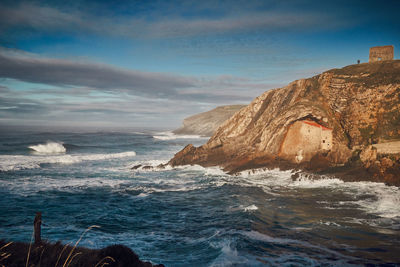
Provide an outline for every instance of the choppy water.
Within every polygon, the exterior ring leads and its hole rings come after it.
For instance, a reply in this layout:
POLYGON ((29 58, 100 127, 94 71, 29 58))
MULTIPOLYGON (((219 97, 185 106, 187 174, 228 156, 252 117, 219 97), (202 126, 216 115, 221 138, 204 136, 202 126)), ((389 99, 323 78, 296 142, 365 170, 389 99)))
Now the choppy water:
POLYGON ((29 242, 32 234, 32 222, 36 211, 43 211, 42 237, 54 241, 75 242, 86 228, 92 225, 102 226, 88 232, 80 244, 88 247, 97 248, 116 243, 125 244, 134 250, 142 259, 171 266, 330 266, 354 266, 367 264, 400 263, 400 189, 382 184, 365 182, 346 183, 331 177, 323 177, 319 180, 310 180, 303 178, 299 181, 292 181, 290 171, 262 171, 250 174, 245 172, 237 176, 228 176, 217 168, 203 168, 199 166, 186 166, 174 169, 133 172, 130 168, 135 165, 142 164, 155 166, 166 161, 188 143, 201 144, 207 140, 188 136, 178 138, 168 133, 26 133, 0 133, 0 237, 8 240, 29 242))

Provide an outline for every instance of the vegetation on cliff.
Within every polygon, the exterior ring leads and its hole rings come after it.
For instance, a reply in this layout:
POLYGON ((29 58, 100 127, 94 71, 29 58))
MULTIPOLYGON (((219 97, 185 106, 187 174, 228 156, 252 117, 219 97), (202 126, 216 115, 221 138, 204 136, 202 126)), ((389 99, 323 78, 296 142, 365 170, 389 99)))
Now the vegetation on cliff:
POLYGON ((366 171, 367 175, 363 175, 358 179, 369 179, 397 184, 400 182, 399 157, 389 151, 380 151, 379 155, 360 156, 366 150, 376 151, 374 145, 400 140, 400 61, 396 60, 353 65, 338 69, 333 69, 311 78, 294 81, 285 87, 268 91, 258 97, 228 120, 218 129, 205 145, 197 148, 189 145, 174 156, 169 165, 198 164, 205 166, 219 165, 230 172, 257 167, 266 167, 287 166, 318 171, 333 170, 338 173, 346 169, 348 174, 350 170, 366 171), (282 145, 289 129, 296 121, 314 121, 322 127, 332 129, 332 147, 328 150, 318 149, 306 161, 298 161, 295 155, 282 157, 282 145))

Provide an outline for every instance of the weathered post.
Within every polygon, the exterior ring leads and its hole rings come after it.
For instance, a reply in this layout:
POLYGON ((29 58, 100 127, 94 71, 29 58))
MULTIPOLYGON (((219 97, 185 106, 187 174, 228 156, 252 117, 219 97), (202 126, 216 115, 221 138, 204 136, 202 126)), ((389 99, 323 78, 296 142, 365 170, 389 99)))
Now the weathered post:
POLYGON ((35 239, 34 244, 37 245, 41 244, 41 222, 42 214, 41 212, 37 212, 34 221, 34 237, 35 239))

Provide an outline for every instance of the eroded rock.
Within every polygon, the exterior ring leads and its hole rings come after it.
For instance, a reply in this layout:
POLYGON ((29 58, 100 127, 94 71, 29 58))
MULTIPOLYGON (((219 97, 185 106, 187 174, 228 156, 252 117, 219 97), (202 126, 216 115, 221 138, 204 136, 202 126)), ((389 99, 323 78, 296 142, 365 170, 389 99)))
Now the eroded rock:
POLYGON ((256 98, 248 105, 222 124, 205 145, 197 148, 191 145, 186 147, 181 151, 170 161, 170 165, 199 164, 205 166, 218 165, 231 172, 257 167, 296 166, 304 168, 313 164, 320 170, 322 166, 329 167, 348 164, 354 150, 361 147, 360 159, 365 168, 381 168, 377 164, 377 151, 371 147, 372 143, 387 139, 391 140, 396 139, 400 140, 400 126, 398 122, 400 118, 400 60, 352 65, 341 69, 333 69, 311 78, 294 81, 285 87, 268 91, 256 98), (308 150, 308 144, 304 138, 305 134, 295 142, 284 147, 289 130, 293 125, 308 121, 317 126, 331 129, 332 139, 331 147, 326 148, 322 143, 316 145, 319 141, 326 140, 322 138, 317 142, 312 142, 313 148, 308 150), (304 146, 289 151, 294 146, 302 142, 304 146), (314 163, 308 164, 312 158, 314 163))

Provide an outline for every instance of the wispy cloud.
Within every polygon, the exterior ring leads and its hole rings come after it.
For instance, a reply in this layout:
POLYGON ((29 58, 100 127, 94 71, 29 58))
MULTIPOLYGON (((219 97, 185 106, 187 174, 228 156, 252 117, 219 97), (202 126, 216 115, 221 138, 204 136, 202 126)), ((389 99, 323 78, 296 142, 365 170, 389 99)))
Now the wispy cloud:
POLYGON ((177 94, 178 89, 194 86, 196 79, 167 74, 144 72, 124 69, 105 64, 86 62, 73 61, 61 59, 44 58, 22 55, 8 54, 0 50, 0 77, 14 79, 27 82, 63 86, 82 86, 94 88, 105 91, 112 91, 115 89, 123 90, 128 93, 158 97, 166 97, 177 94))
POLYGON ((0 6, 0 31, 6 31, 12 29, 25 29, 43 32, 57 32, 61 31, 79 34, 96 34, 114 36, 120 36, 132 38, 157 38, 202 35, 252 31, 256 30, 267 31, 276 31, 289 30, 294 31, 303 30, 328 29, 346 26, 353 21, 348 18, 339 18, 325 13, 313 12, 265 11, 244 13, 239 15, 235 14, 221 14, 215 17, 202 18, 182 16, 178 14, 172 16, 159 16, 150 20, 140 16, 99 16, 89 13, 71 9, 67 10, 49 6, 42 6, 30 3, 23 3, 13 6, 0 6))
POLYGON ((95 121, 120 124, 126 121, 133 120, 152 125, 167 125, 173 121, 177 127, 181 119, 192 114, 210 109, 218 105, 240 103, 247 103, 264 91, 276 86, 266 83, 228 75, 222 75, 215 77, 193 77, 170 74, 146 72, 119 68, 108 64, 85 61, 77 61, 42 57, 21 51, 2 48, 0 52, 0 78, 4 79, 0 89, 0 106, 4 107, 0 112, 0 117, 23 121, 27 124, 30 120, 53 121, 95 121), (24 82, 24 86, 19 87, 18 81, 24 82))
MULTIPOLYGON (((81 95, 86 96, 93 92, 104 92, 109 94, 138 96, 156 99, 177 99, 195 102, 216 103, 226 103, 242 101, 248 101, 256 95, 249 95, 252 89, 257 89, 258 94, 272 85, 253 82, 247 79, 233 77, 228 75, 211 78, 204 77, 202 78, 161 73, 147 72, 125 69, 106 64, 83 61, 74 61, 62 59, 46 58, 24 53, 20 53, 6 49, 0 49, 0 77, 26 82, 56 86, 54 90, 54 95, 81 95)), ((37 90, 38 94, 52 93, 50 89, 37 90)))

